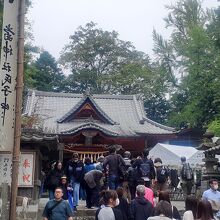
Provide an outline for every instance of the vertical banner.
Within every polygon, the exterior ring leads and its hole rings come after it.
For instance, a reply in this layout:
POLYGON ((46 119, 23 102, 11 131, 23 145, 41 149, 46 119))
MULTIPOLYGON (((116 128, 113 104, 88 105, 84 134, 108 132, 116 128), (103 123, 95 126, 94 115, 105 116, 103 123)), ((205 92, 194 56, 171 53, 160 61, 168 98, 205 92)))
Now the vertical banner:
POLYGON ((31 186, 35 185, 33 183, 34 176, 33 178, 34 168, 34 154, 32 153, 22 153, 21 156, 19 170, 18 181, 18 185, 21 186, 31 186))
MULTIPOLYGON (((34 178, 35 162, 35 154, 31 152, 22 152, 20 158, 19 166, 18 181, 18 186, 21 187, 33 187, 34 185, 34 181, 33 183, 34 178)), ((0 154, 0 186, 2 183, 6 183, 11 184, 12 161, 12 155, 7 153, 6 154, 2 153, 4 154, 0 154)))
POLYGON ((0 157, 0 176, 1 176, 0 180, 0 184, 5 183, 11 184, 11 179, 12 159, 12 155, 10 154, 1 154, 0 157))
POLYGON ((8 151, 12 152, 14 144, 15 106, 16 100, 16 92, 15 88, 16 84, 17 68, 17 50, 18 32, 17 34, 18 26, 18 0, 4 0, 3 22, 2 33, 1 57, 0 68, 0 151, 8 151))

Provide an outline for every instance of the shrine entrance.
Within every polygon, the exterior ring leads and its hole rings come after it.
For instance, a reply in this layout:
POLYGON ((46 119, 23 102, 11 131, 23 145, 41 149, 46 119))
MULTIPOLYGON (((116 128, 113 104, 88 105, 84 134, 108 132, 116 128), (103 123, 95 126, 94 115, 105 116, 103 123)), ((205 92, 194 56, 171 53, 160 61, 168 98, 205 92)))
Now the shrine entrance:
POLYGON ((116 143, 116 138, 111 137, 106 135, 103 131, 96 130, 92 129, 94 130, 85 130, 78 132, 77 133, 73 135, 69 135, 61 136, 59 142, 64 144, 63 145, 63 150, 62 148, 63 155, 60 156, 63 157, 63 161, 64 163, 70 159, 71 159, 73 153, 75 153, 75 152, 79 154, 79 159, 83 161, 86 157, 90 158, 92 162, 96 162, 99 157, 102 156, 106 156, 108 153, 108 146, 109 146, 116 143))

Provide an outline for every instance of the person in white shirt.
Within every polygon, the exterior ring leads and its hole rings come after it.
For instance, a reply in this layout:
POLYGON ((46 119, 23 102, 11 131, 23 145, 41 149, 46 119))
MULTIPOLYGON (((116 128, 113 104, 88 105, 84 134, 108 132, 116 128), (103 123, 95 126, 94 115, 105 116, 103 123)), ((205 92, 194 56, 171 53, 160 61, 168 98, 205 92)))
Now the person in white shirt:
MULTIPOLYGON (((212 205, 212 202, 215 202, 216 205, 219 206, 219 209, 217 210, 220 210, 220 193, 218 190, 218 181, 219 180, 213 179, 209 181, 210 189, 209 189, 205 191, 204 192, 202 196, 203 201, 204 199, 210 201, 212 205)), ((214 213, 217 218, 220 218, 220 211, 217 211, 214 213)))
POLYGON ((120 210, 114 207, 119 205, 119 200, 116 191, 112 190, 103 190, 100 194, 101 201, 102 203, 101 208, 100 208, 96 211, 95 220, 122 220, 123 218, 123 216, 120 210))

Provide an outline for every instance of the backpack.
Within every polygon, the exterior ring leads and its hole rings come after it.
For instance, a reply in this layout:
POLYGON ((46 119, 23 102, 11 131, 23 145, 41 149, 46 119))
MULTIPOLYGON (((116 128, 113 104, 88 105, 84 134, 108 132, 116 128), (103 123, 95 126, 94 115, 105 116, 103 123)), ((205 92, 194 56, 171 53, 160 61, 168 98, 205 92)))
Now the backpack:
POLYGON ((185 163, 184 165, 183 163, 182 172, 182 179, 185 180, 192 180, 193 178, 193 172, 189 164, 190 163, 185 163))
POLYGON ((120 180, 124 180, 127 179, 127 174, 125 165, 121 162, 123 162, 123 160, 120 155, 117 155, 118 164, 118 168, 119 178, 120 180))
POLYGON ((161 167, 156 170, 157 175, 157 179, 158 183, 165 183, 167 178, 167 169, 166 171, 165 167, 161 167))
POLYGON ((150 165, 147 161, 146 163, 142 163, 140 166, 140 170, 142 175, 142 177, 149 177, 150 175, 150 165))

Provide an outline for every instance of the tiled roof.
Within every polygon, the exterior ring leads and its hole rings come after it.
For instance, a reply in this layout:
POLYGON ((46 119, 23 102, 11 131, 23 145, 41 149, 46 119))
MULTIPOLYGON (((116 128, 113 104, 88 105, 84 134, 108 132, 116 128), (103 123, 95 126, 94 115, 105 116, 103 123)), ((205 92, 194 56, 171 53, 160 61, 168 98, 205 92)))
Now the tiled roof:
POLYGON ((83 99, 85 102, 85 96, 81 94, 57 93, 36 91, 29 91, 25 101, 25 106, 24 113, 30 115, 35 114, 43 119, 43 131, 46 133, 53 133, 58 134, 75 132, 79 129, 88 128, 101 130, 105 133, 109 135, 111 134, 115 136, 138 136, 141 134, 174 134, 174 129, 155 122, 146 117, 142 100, 138 95, 93 95, 92 99, 96 107, 103 116, 109 120, 109 124, 93 119, 92 122, 88 119, 84 120, 82 119, 78 119, 66 122, 63 119, 75 111, 77 107, 76 106, 83 103, 83 99))
POLYGON ((49 142, 47 141, 53 142, 57 142, 58 140, 58 136, 53 134, 49 135, 42 133, 44 132, 39 132, 39 130, 31 129, 22 129, 21 142, 42 142, 44 141, 49 142))
POLYGON ((97 105, 93 98, 88 96, 85 96, 68 112, 60 119, 57 121, 60 123, 67 121, 68 121, 69 116, 70 116, 75 112, 82 107, 82 106, 86 101, 90 101, 92 104, 96 109, 99 113, 100 114, 102 115, 107 122, 111 124, 115 124, 115 122, 98 106, 100 105, 97 105))

